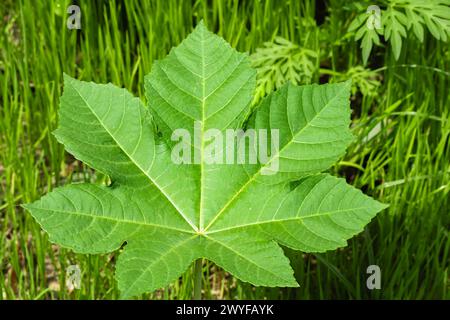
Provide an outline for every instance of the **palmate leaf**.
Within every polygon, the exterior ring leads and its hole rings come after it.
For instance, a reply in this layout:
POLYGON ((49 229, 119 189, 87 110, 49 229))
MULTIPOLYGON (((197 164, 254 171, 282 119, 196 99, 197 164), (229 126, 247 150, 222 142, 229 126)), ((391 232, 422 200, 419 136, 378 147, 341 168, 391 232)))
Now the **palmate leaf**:
POLYGON ((380 10, 381 22, 381 29, 368 28, 366 23, 371 13, 363 13, 358 15, 350 24, 348 31, 355 33, 355 41, 362 39, 361 43, 362 53, 364 64, 366 64, 374 43, 378 46, 380 43, 378 34, 384 35, 391 45, 395 60, 399 60, 402 46, 403 38, 407 38, 411 29, 416 37, 420 42, 424 41, 424 27, 437 39, 446 42, 450 34, 450 8, 447 1, 439 0, 429 0, 425 1, 419 0, 389 0, 385 9, 380 10))
POLYGON ((388 7, 382 16, 383 25, 385 25, 385 34, 386 40, 389 40, 392 47, 392 51, 396 60, 398 60, 401 52, 402 42, 402 38, 406 38, 407 34, 405 25, 407 25, 408 21, 406 15, 401 12, 396 10, 392 7, 388 7))
POLYGON ((251 100, 255 85, 255 71, 250 67, 247 55, 236 52, 224 40, 210 32, 200 23, 194 31, 164 59, 155 64, 145 83, 149 108, 125 90, 114 86, 84 82, 64 76, 64 94, 61 98, 59 126, 55 133, 56 138, 78 159, 111 178, 112 185, 73 184, 58 188, 26 207, 54 242, 82 253, 109 253, 126 244, 116 266, 116 276, 122 297, 130 297, 166 286, 182 274, 196 258, 207 258, 242 280, 262 286, 298 286, 288 261, 279 244, 307 252, 321 252, 345 246, 346 240, 359 232, 385 206, 338 179, 322 172, 331 166, 344 152, 352 137, 350 133, 349 82, 299 87, 289 84, 266 97, 247 122, 249 127, 260 129, 280 129, 280 149, 271 154, 268 161, 255 164, 210 164, 205 161, 205 131, 213 128, 221 130, 240 127, 249 117, 251 100), (200 122, 200 163, 175 165, 172 161, 170 136, 173 130, 181 128, 191 131, 196 121, 200 122), (271 165, 275 160, 280 164, 275 172, 271 165))
POLYGON ((351 23, 348 29, 349 32, 355 32, 355 41, 362 39, 360 46, 362 50, 362 56, 364 64, 367 64, 370 53, 373 47, 373 44, 380 45, 379 35, 384 33, 382 28, 377 29, 374 24, 373 28, 367 28, 367 21, 371 14, 365 13, 357 16, 351 23))
POLYGON ((254 103, 259 102, 262 97, 280 87, 288 81, 294 84, 309 84, 312 78, 316 72, 318 55, 316 51, 297 45, 281 37, 277 37, 271 42, 265 42, 262 48, 257 48, 255 53, 250 56, 252 62, 252 66, 257 70, 257 88, 254 95, 254 103))

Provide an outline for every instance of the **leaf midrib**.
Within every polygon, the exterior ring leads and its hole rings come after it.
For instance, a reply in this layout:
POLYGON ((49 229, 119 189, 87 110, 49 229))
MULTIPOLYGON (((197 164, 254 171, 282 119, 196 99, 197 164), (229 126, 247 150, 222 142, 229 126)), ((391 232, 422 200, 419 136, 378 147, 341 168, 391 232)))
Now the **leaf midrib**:
POLYGON ((165 225, 161 225, 152 223, 149 223, 145 221, 137 221, 125 219, 115 219, 111 217, 99 215, 92 215, 88 213, 78 211, 74 211, 58 209, 50 209, 46 208, 36 207, 36 209, 50 212, 55 213, 59 213, 87 217, 94 219, 105 220, 110 221, 116 223, 133 224, 138 226, 163 228, 185 233, 194 234, 194 232, 192 231, 182 229, 165 225))
POLYGON ((203 231, 203 223, 204 223, 203 219, 204 195, 203 196, 205 180, 204 173, 203 156, 204 150, 204 133, 205 111, 206 101, 205 94, 206 96, 205 79, 205 73, 204 40, 204 31, 200 32, 201 38, 201 49, 202 71, 201 81, 202 91, 202 95, 201 106, 202 116, 200 137, 201 141, 200 158, 200 192, 199 215, 199 225, 198 230, 201 234, 203 231))
POLYGON ((177 243, 175 246, 173 246, 167 251, 163 254, 162 254, 156 259, 151 262, 138 277, 136 277, 134 281, 130 284, 127 290, 122 293, 125 297, 133 288, 139 280, 140 279, 150 270, 153 265, 161 261, 167 256, 168 256, 173 252, 177 250, 182 246, 200 236, 196 234, 195 235, 177 243))
POLYGON ((205 235, 205 238, 212 242, 214 242, 225 248, 245 260, 249 263, 261 269, 279 279, 281 279, 284 281, 289 281, 286 279, 281 278, 278 274, 269 269, 263 267, 265 266, 258 264, 253 260, 250 259, 246 256, 240 252, 231 247, 224 242, 220 241, 219 240, 212 237, 209 237, 205 235))
POLYGON ((260 174, 263 168, 267 167, 275 158, 280 156, 280 155, 295 139, 297 137, 306 129, 310 127, 312 122, 326 109, 328 108, 330 103, 340 95, 345 89, 340 89, 336 95, 326 103, 326 105, 317 113, 314 116, 307 124, 305 127, 304 127, 294 135, 293 135, 291 140, 273 157, 265 164, 259 168, 257 172, 242 186, 218 212, 207 226, 205 229, 205 233, 210 227, 212 227, 217 220, 233 202, 260 174))
POLYGON ((75 86, 70 82, 69 82, 71 86, 76 92, 82 100, 96 118, 100 124, 109 135, 120 148, 129 159, 151 182, 166 198, 169 202, 183 219, 191 226, 194 231, 198 231, 197 227, 193 224, 190 220, 174 202, 170 197, 152 177, 141 167, 117 140, 110 130, 106 127, 102 120, 75 86))
POLYGON ((212 234, 236 229, 273 223, 280 223, 292 221, 300 221, 305 220, 311 218, 315 218, 323 216, 327 216, 338 213, 342 212, 346 212, 350 211, 359 210, 371 209, 371 206, 362 206, 364 207, 359 207, 348 209, 344 209, 336 210, 325 212, 313 214, 305 216, 298 216, 289 218, 281 219, 264 220, 255 222, 227 227, 220 229, 209 231, 204 234, 212 234))

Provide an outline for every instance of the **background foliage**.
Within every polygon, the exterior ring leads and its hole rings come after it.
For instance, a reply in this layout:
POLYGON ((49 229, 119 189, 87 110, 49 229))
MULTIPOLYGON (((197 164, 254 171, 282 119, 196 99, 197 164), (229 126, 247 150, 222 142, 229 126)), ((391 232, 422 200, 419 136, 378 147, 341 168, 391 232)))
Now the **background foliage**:
MULTIPOLYGON (((97 256, 79 255, 51 244, 34 220, 18 206, 22 203, 32 201, 55 186, 76 181, 103 181, 107 178, 97 175, 67 154, 50 133, 56 126, 63 71, 79 79, 113 83, 125 87, 143 99, 143 76, 149 72, 153 61, 163 57, 188 34, 200 19, 239 50, 249 52, 254 66, 258 68, 258 87, 254 102, 288 80, 298 84, 334 82, 352 78, 352 129, 357 138, 344 158, 331 170, 358 188, 391 206, 376 217, 362 234, 350 241, 347 248, 319 255, 288 252, 301 287, 296 289, 258 288, 237 281, 212 264, 204 263, 204 297, 209 298, 252 298, 297 299, 324 298, 449 299, 450 153, 449 63, 450 57, 447 40, 449 33, 448 3, 444 1, 428 2, 430 7, 422 8, 413 1, 384 1, 380 3, 384 31, 378 33, 369 50, 364 49, 364 35, 357 34, 366 24, 355 25, 372 1, 283 1, 265 0, 240 2, 236 0, 212 1, 57 1, 7 0, 0 3, 0 299, 115 299, 119 295, 113 276, 116 254, 97 256), (382 290, 366 289, 366 267, 372 264, 378 264, 382 271, 382 290), (65 283, 67 266, 78 263, 82 271, 81 290, 70 290, 65 283), (71 4, 81 5, 81 30, 66 29, 67 7, 71 4), (387 29, 387 18, 396 20, 387 29), (403 16, 415 15, 413 20, 403 16)), ((192 296, 192 278, 189 270, 179 281, 145 298, 186 299, 192 296)))

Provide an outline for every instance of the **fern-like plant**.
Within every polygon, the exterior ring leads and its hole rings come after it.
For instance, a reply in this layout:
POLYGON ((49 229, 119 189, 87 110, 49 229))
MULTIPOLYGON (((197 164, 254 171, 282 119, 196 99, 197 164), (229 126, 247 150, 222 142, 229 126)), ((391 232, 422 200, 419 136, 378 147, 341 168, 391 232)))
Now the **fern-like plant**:
POLYGON ((429 0, 425 1, 417 0, 390 0, 384 2, 380 7, 380 16, 381 20, 378 29, 373 20, 373 11, 369 10, 367 12, 359 14, 352 22, 349 27, 348 31, 355 33, 355 40, 361 40, 362 55, 364 63, 367 63, 369 56, 374 44, 380 46, 380 36, 384 36, 391 46, 395 58, 397 61, 401 53, 402 43, 403 39, 407 37, 411 31, 420 42, 424 42, 424 28, 427 28, 430 33, 437 39, 446 42, 450 35, 450 9, 448 1, 438 0, 429 0))

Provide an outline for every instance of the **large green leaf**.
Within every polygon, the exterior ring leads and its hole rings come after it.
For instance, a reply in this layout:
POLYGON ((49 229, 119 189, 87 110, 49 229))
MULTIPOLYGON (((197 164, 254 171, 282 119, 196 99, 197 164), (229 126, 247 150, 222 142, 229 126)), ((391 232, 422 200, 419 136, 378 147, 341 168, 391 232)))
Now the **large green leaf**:
POLYGON ((349 82, 319 86, 315 85, 300 87, 288 84, 267 97, 250 117, 250 104, 255 83, 255 72, 250 68, 247 56, 232 49, 224 40, 213 34, 201 24, 168 57, 156 63, 145 84, 149 105, 148 109, 128 92, 115 86, 83 82, 64 76, 64 93, 61 99, 59 127, 54 134, 70 153, 93 168, 111 177, 112 185, 74 184, 58 188, 26 207, 49 235, 51 241, 82 253, 107 253, 126 245, 117 263, 116 274, 123 298, 164 287, 181 275, 195 259, 204 258, 211 260, 238 278, 256 285, 273 286, 297 286, 291 267, 279 244, 307 252, 321 252, 345 246, 346 240, 358 233, 384 206, 339 179, 323 173, 343 154, 352 137, 350 133, 349 82), (240 127, 244 122, 252 129, 279 130, 279 148, 270 154, 268 160, 250 164, 217 164, 206 161, 207 129, 216 129, 221 134, 227 129, 240 127), (193 134, 196 123, 200 123, 199 132, 200 146, 190 145, 199 155, 199 161, 192 164, 177 164, 172 161, 171 151, 174 146, 170 138, 173 131, 182 128, 193 134))

